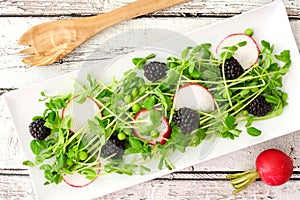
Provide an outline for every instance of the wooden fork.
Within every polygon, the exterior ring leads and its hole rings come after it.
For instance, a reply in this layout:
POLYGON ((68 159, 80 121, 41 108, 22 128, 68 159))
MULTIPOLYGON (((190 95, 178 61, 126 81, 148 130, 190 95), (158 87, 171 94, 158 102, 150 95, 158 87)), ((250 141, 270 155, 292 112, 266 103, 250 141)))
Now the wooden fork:
POLYGON ((163 9, 171 6, 189 1, 190 0, 138 0, 134 2, 109 12, 90 17, 55 21, 43 23, 33 27, 23 34, 20 38, 18 42, 19 45, 29 45, 29 47, 19 52, 21 54, 29 54, 29 56, 24 58, 22 61, 26 64, 33 66, 45 66, 57 61, 68 54, 77 47, 93 36, 107 28, 120 22, 163 9))

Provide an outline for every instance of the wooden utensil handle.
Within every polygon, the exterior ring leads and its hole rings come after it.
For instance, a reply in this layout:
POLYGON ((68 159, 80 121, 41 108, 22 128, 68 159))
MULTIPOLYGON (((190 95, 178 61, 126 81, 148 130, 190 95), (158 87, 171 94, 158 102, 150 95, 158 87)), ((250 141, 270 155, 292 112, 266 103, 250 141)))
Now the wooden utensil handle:
POLYGON ((98 15, 98 16, 93 17, 94 25, 99 29, 98 32, 99 32, 108 27, 123 21, 134 18, 138 16, 139 16, 150 13, 182 3, 190 1, 188 0, 138 0, 136 1, 128 4, 122 7, 116 9, 107 13, 98 15), (100 22, 104 19, 105 19, 105 23, 104 21, 100 22))
POLYGON ((130 3, 126 5, 111 12, 111 14, 123 15, 119 17, 122 19, 129 19, 146 14, 150 13, 166 8, 182 3, 189 1, 187 0, 137 0, 137 1, 130 3))

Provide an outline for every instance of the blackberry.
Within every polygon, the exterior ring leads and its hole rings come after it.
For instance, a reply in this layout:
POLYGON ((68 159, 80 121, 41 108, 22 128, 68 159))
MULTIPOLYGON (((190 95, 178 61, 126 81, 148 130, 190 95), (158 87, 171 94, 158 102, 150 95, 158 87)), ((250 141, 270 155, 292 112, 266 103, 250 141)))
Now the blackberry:
POLYGON ((272 108, 271 104, 267 102, 263 96, 257 96, 252 102, 247 105, 246 110, 251 114, 255 116, 263 116, 270 112, 272 108))
POLYGON ((179 110, 174 113, 173 119, 176 125, 179 126, 183 133, 190 133, 195 130, 198 129, 199 125, 199 116, 197 112, 196 111, 189 108, 183 107, 185 108, 180 108, 179 110))
POLYGON ((112 135, 107 142, 102 148, 102 153, 104 157, 108 157, 113 156, 110 158, 115 159, 119 159, 123 156, 125 148, 125 146, 124 142, 119 140, 116 135, 112 135))
POLYGON ((144 66, 144 76, 150 81, 155 82, 165 77, 167 73, 168 68, 166 64, 161 62, 154 61, 149 63, 144 66))
POLYGON ((41 118, 31 122, 29 126, 29 131, 33 138, 40 140, 43 140, 50 135, 51 131, 49 128, 44 126, 45 122, 45 120, 41 118))
MULTIPOLYGON (((232 80, 237 78, 241 76, 244 72, 244 70, 242 66, 239 63, 234 57, 230 57, 230 58, 225 60, 224 67, 225 78, 228 80, 232 80)), ((221 72, 221 76, 223 76, 223 69, 222 71, 223 65, 222 63, 219 67, 221 72)))

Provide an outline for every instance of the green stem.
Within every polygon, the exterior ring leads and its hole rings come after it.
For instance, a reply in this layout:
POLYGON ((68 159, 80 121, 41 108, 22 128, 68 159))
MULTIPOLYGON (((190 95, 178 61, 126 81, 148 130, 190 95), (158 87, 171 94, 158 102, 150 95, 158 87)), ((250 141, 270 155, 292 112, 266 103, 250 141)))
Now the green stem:
POLYGON ((121 120, 120 115, 117 115, 104 104, 99 100, 98 99, 94 99, 96 102, 97 103, 102 107, 106 109, 104 110, 107 110, 114 118, 115 116, 115 119, 119 120, 124 123, 126 123, 122 118, 121 120))
POLYGON ((235 194, 236 194, 241 191, 245 189, 253 182, 257 179, 259 178, 258 172, 255 170, 249 170, 251 171, 246 171, 241 173, 231 174, 226 176, 226 179, 228 179, 231 181, 232 185, 235 189, 233 192, 235 194))
POLYGON ((225 90, 226 94, 230 107, 232 107, 233 106, 230 96, 228 87, 225 75, 225 63, 228 51, 226 51, 225 55, 222 62, 222 77, 225 90))

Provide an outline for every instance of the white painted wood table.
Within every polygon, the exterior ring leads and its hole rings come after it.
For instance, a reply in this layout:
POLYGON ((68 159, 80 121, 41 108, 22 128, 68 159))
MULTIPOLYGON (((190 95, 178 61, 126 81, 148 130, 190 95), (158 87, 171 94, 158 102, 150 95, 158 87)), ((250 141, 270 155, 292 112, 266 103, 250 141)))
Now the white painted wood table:
MULTIPOLYGON (((21 34, 34 25, 44 22, 64 18, 80 17, 102 13, 126 4, 133 0, 57 0, 53 1, 39 0, 22 0, 18 1, 6 0, 0 0, 0 94, 22 87, 43 81, 80 68, 80 64, 93 59, 107 59, 130 50, 136 47, 165 39, 168 35, 161 34, 151 37, 147 34, 147 29, 164 29, 171 34, 175 32, 182 33, 207 25, 261 6, 273 1, 271 0, 249 0, 245 1, 229 0, 195 0, 175 7, 127 21, 106 30, 85 43, 64 59, 62 63, 56 63, 50 66, 42 67, 30 67, 23 64, 20 56, 16 53, 22 48, 17 45, 17 41, 21 34), (96 48, 103 52, 101 57, 95 58, 88 55, 96 48), (129 32, 134 34, 126 34, 126 38, 117 36, 129 32), (112 38, 124 39, 115 43, 112 38), (143 41, 143 34, 148 39, 143 41)), ((202 163, 154 180, 104 196, 98 199, 143 199, 147 200, 170 199, 262 199, 292 200, 300 199, 300 132, 295 132, 285 136, 266 142, 202 163), (290 181, 281 186, 275 187, 266 186, 261 181, 257 181, 244 191, 236 195, 232 194, 232 187, 229 181, 224 178, 227 174, 254 168, 255 159, 258 153, 269 148, 277 148, 283 150, 294 159, 294 173, 290 181)), ((24 157, 13 123, 1 100, 0 117, 0 199, 36 199, 27 169, 22 164, 24 157)), ((286 0, 284 1, 298 46, 300 48, 300 0, 286 0)))

